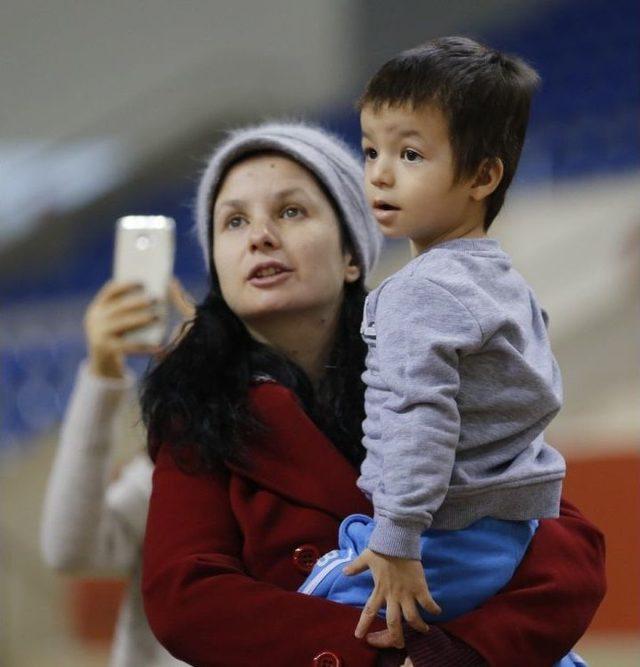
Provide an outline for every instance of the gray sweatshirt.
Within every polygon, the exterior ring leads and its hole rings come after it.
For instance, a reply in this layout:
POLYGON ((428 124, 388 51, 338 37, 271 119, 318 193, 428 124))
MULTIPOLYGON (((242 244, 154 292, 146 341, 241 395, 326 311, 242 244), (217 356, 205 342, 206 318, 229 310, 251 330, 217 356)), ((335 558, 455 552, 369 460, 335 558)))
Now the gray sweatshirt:
POLYGON ((366 301, 361 331, 368 348, 364 379, 366 417, 363 426, 366 456, 357 485, 374 503, 376 526, 368 546, 381 553, 408 558, 420 558, 419 535, 427 528, 460 529, 483 517, 518 520, 558 516, 564 458, 545 442, 543 431, 562 406, 561 374, 550 348, 546 318, 530 288, 495 240, 483 238, 447 240, 425 251, 371 292, 366 301))

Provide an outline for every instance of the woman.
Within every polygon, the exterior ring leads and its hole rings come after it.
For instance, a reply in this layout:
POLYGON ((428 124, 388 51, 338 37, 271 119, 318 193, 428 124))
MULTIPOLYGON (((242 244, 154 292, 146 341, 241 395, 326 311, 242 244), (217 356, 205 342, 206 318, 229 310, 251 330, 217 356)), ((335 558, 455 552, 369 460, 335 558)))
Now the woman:
MULTIPOLYGON (((131 428, 117 430, 125 404, 136 404, 134 374, 126 367, 126 357, 132 354, 156 351, 128 342, 126 333, 149 324, 155 317, 153 305, 136 285, 109 282, 100 289, 87 309, 84 321, 88 358, 80 366, 61 430, 60 441, 49 481, 43 510, 41 544, 44 560, 51 567, 64 573, 94 576, 106 575, 131 578, 118 618, 110 660, 111 667, 176 667, 184 664, 171 656, 156 640, 146 622, 140 591, 141 549, 151 487, 152 464, 144 450, 144 434, 131 428), (118 475, 114 475, 114 456, 116 431, 120 431, 138 452, 122 469, 118 475)), ((185 319, 193 316, 193 306, 175 278, 170 287, 170 300, 185 319)))
POLYGON ((310 126, 269 124, 236 132, 214 152, 199 186, 197 224, 211 279, 210 294, 198 308, 192 327, 147 377, 142 401, 155 468, 143 557, 143 597, 151 629, 173 655, 194 665, 357 666, 410 663, 417 665, 549 665, 560 659, 583 633, 604 592, 602 536, 565 502, 560 520, 543 522, 528 554, 508 588, 479 609, 425 635, 406 631, 406 651, 380 650, 388 641, 383 621, 364 642, 353 637, 360 610, 296 592, 319 555, 334 548, 338 524, 348 513, 371 513, 371 507, 354 485, 363 453, 360 442, 363 401, 361 375, 365 350, 359 334, 365 279, 377 257, 380 240, 362 193, 360 166, 340 141, 310 126))

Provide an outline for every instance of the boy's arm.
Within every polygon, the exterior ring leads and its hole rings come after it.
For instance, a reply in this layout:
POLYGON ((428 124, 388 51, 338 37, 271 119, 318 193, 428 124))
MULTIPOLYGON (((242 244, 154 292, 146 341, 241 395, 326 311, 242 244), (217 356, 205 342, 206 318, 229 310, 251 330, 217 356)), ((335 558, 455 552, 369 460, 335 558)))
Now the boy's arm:
POLYGON ((381 290, 377 299, 375 318, 377 357, 381 382, 386 386, 388 397, 379 409, 381 446, 383 462, 379 486, 373 491, 376 525, 368 546, 374 551, 391 556, 420 559, 420 534, 430 526, 433 514, 441 504, 447 492, 459 437, 460 419, 456 400, 459 389, 459 354, 477 348, 483 339, 480 327, 468 309, 447 290, 427 278, 390 280, 381 290))

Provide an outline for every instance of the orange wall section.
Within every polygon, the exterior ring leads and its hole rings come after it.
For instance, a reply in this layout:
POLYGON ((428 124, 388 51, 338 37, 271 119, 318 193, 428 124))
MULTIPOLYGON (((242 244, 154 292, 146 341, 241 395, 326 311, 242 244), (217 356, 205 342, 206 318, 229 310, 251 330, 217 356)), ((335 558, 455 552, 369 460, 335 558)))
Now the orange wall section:
MULTIPOLYGON (((567 475, 564 486, 564 496, 576 505, 605 534, 607 561, 607 594, 590 627, 589 633, 638 633, 640 629, 640 453, 637 446, 629 446, 629 453, 567 460, 567 475)), ((604 445, 600 452, 604 452, 608 449, 604 445)))
POLYGON ((74 636, 83 641, 93 643, 108 644, 112 639, 119 609, 122 603, 127 584, 123 581, 112 579, 71 579, 69 583, 69 604, 71 628, 74 636))

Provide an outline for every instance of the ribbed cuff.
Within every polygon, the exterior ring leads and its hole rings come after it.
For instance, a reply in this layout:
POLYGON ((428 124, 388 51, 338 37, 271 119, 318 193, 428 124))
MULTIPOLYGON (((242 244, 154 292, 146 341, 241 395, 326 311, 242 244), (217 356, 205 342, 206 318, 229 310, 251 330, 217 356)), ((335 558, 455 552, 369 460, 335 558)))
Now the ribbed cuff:
POLYGON ((420 524, 412 522, 399 523, 387 517, 376 515, 374 529, 369 539, 368 548, 378 553, 390 556, 421 560, 420 537, 425 527, 420 524))
POLYGON ((98 390, 124 393, 136 385, 136 377, 132 371, 127 367, 125 367, 123 377, 119 378, 115 378, 96 375, 91 368, 89 360, 86 358, 81 361, 78 371, 78 375, 86 384, 90 384, 98 390))
POLYGON ((105 429, 110 428, 115 415, 135 384, 135 376, 128 370, 124 378, 103 378, 93 374, 86 359, 80 365, 77 371, 75 384, 66 409, 61 435, 61 442, 71 441, 84 443, 83 447, 97 453, 110 448, 111 443, 105 429))
POLYGON ((456 637, 449 635, 443 630, 437 626, 431 625, 428 633, 422 634, 410 628, 405 628, 404 633, 406 650, 415 667, 490 667, 484 658, 471 647, 456 637))

